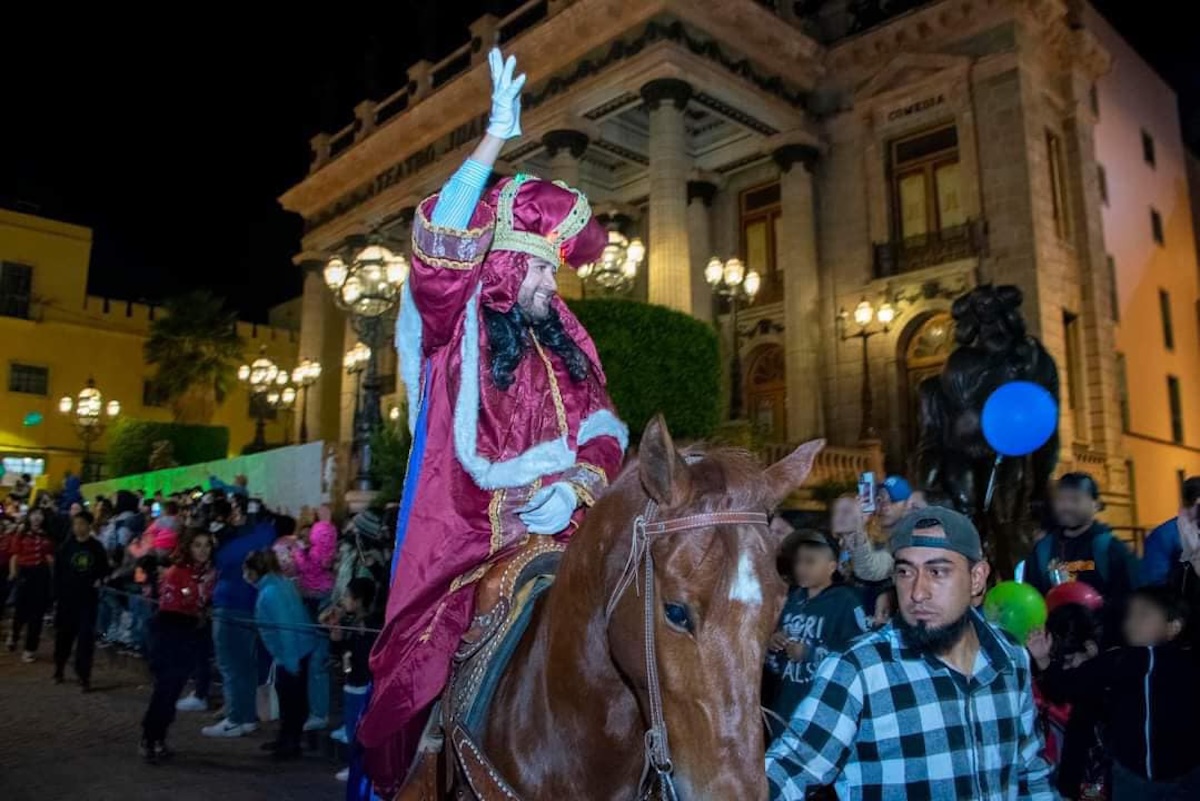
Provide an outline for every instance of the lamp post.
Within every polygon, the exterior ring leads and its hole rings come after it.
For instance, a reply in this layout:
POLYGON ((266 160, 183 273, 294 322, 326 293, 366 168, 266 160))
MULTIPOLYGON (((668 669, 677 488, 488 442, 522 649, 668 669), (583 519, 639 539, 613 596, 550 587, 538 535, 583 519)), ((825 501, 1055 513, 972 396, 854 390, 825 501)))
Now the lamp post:
POLYGON ((632 287, 646 254, 645 244, 638 238, 628 239, 619 229, 619 222, 613 217, 608 226, 608 241, 597 261, 583 265, 578 271, 579 278, 587 285, 598 287, 604 294, 623 294, 628 292, 632 287))
MULTIPOLYGON (((281 371, 276 381, 276 386, 266 393, 266 402, 268 406, 278 411, 289 412, 294 410, 298 393, 296 387, 289 383, 287 371, 281 371)), ((290 444, 290 425, 285 430, 285 444, 290 444)))
POLYGON ((300 389, 301 395, 298 413, 301 420, 299 434, 301 444, 308 442, 307 414, 309 389, 317 381, 321 374, 321 366, 319 362, 309 359, 303 359, 293 370, 291 376, 292 383, 300 389))
POLYGON ((875 335, 888 332, 895 317, 895 309, 890 302, 885 302, 877 307, 864 297, 855 308, 851 316, 844 308, 839 311, 836 322, 842 341, 860 337, 862 343, 862 379, 861 396, 862 420, 859 437, 861 441, 875 440, 877 435, 873 419, 873 396, 870 384, 869 367, 868 340, 875 335), (857 330, 849 331, 851 318, 857 330), (876 320, 881 326, 877 328, 870 327, 876 320))
POLYGON ((741 259, 733 258, 723 261, 714 255, 706 266, 704 276, 716 296, 729 298, 731 311, 732 352, 730 374, 731 393, 730 406, 730 420, 738 420, 742 414, 742 369, 740 353, 740 333, 738 327, 739 301, 752 302, 761 287, 761 276, 754 270, 746 271, 741 259))
POLYGON ((91 457, 91 447, 103 434, 109 422, 119 415, 121 407, 117 400, 109 400, 106 404, 101 392, 96 386, 93 378, 89 377, 84 387, 75 397, 65 396, 60 399, 58 406, 59 412, 69 417, 84 447, 84 452, 81 468, 81 480, 92 478, 93 467, 91 457))
POLYGON ((354 427, 356 431, 360 422, 361 406, 362 374, 370 361, 372 350, 363 343, 359 341, 356 345, 344 354, 343 361, 343 366, 346 372, 354 378, 355 384, 354 413, 354 427))
POLYGON ((277 365, 265 353, 266 349, 265 345, 260 348, 260 356, 248 364, 244 364, 239 367, 237 375, 239 381, 248 387, 250 391, 256 419, 256 430, 254 440, 246 450, 249 454, 266 450, 267 446, 265 435, 265 416, 267 407, 266 394, 275 387, 281 374, 286 384, 286 371, 282 373, 277 365))
POLYGON ((336 305, 350 314, 353 327, 367 350, 361 385, 361 404, 356 402, 353 449, 357 455, 357 474, 354 480, 354 489, 368 493, 375 489, 370 476, 371 457, 370 437, 382 424, 380 405, 381 397, 377 354, 383 343, 384 315, 398 300, 401 287, 408 276, 409 266, 406 259, 383 246, 381 236, 368 236, 364 246, 348 250, 345 254, 332 256, 325 265, 323 277, 334 298, 336 305))

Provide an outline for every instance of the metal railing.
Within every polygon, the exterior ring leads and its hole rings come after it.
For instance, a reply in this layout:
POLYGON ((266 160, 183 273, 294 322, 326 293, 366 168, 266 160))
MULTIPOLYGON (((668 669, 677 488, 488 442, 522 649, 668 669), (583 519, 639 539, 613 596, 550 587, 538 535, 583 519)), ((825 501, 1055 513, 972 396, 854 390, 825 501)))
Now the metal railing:
MULTIPOLYGON (((876 447, 849 447, 827 446, 818 455, 811 473, 805 484, 810 487, 831 482, 856 482, 861 473, 872 470, 880 471, 882 464, 882 452, 876 447)), ((760 456, 764 465, 770 465, 782 459, 792 452, 799 444, 770 443, 760 447, 760 456)))
POLYGON ((947 227, 921 235, 874 245, 874 272, 876 278, 885 278, 958 260, 982 255, 987 250, 987 225, 984 219, 974 219, 960 225, 947 227))

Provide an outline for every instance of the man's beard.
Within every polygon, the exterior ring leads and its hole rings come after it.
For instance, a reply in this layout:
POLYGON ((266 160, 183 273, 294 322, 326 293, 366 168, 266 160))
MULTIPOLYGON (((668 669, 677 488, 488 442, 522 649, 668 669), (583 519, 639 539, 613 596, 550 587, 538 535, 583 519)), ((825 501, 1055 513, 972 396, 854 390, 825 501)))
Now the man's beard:
POLYGON ((971 608, 967 608, 959 619, 943 626, 931 627, 925 622, 921 621, 914 625, 905 620, 902 613, 894 617, 894 624, 904 644, 916 650, 940 656, 948 652, 960 641, 970 623, 971 608))

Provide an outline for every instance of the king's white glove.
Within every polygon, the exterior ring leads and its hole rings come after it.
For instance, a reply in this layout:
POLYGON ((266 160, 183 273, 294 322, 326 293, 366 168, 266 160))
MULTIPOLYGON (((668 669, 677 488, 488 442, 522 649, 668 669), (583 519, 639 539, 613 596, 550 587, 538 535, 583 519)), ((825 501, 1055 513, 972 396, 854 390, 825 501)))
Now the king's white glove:
POLYGON ((578 499, 572 487, 564 482, 558 482, 540 489, 525 506, 518 510, 518 515, 531 534, 554 535, 566 529, 578 504, 578 499))
POLYGON ((492 104, 487 133, 502 139, 509 139, 520 136, 522 132, 520 126, 521 92, 527 77, 523 74, 514 78, 516 63, 515 57, 510 55, 505 61, 498 48, 493 48, 489 53, 488 59, 491 72, 492 86, 492 104))

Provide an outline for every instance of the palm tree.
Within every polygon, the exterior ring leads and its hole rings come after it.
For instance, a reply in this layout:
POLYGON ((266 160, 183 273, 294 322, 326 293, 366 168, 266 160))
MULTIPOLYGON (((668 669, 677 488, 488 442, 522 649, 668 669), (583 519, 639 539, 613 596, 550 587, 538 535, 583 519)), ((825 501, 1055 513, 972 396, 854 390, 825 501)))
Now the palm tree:
POLYGON ((244 350, 244 344, 237 331, 237 314, 224 308, 224 300, 207 291, 194 291, 168 300, 164 308, 165 314, 154 321, 144 351, 146 362, 156 366, 155 385, 168 399, 177 422, 201 424, 210 423, 217 407, 224 399, 236 376, 235 370, 244 350))

